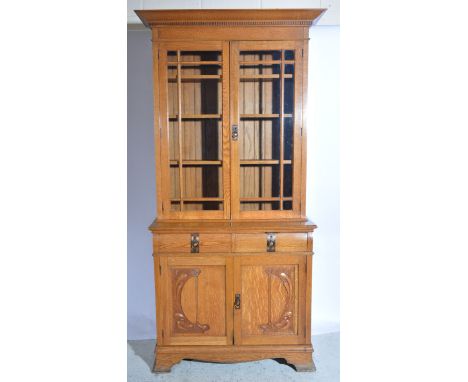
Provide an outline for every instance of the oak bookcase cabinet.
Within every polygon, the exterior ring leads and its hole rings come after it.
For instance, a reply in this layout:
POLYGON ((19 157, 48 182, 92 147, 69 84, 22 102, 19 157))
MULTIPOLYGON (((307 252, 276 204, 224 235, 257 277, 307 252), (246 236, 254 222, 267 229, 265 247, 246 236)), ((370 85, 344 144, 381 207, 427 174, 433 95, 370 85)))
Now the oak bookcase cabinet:
POLYGON ((152 32, 157 188, 157 218, 149 228, 152 232, 157 311, 157 338, 154 372, 169 371, 174 364, 184 359, 220 362, 237 362, 280 357, 299 371, 313 370, 311 334, 312 233, 316 226, 305 217, 306 121, 307 70, 309 28, 324 10, 320 9, 276 10, 148 10, 135 12, 152 32))

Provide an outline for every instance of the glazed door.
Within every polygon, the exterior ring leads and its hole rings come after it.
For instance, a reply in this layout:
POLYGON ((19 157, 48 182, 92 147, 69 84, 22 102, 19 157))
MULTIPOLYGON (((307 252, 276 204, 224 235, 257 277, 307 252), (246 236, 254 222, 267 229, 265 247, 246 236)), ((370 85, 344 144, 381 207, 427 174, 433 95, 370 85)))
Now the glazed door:
POLYGON ((198 257, 175 257, 161 257, 161 278, 165 295, 163 299, 166 306, 162 307, 165 319, 163 341, 163 345, 228 345, 233 343, 232 292, 232 258, 220 256, 198 257))
POLYGON ((230 154, 228 102, 229 70, 229 45, 225 42, 166 42, 158 44, 158 74, 159 94, 160 158, 161 173, 159 189, 162 196, 160 218, 181 219, 214 219, 229 218, 230 211, 229 188, 230 154))
POLYGON ((231 121, 231 187, 232 191, 231 204, 233 218, 245 218, 249 219, 262 218, 291 218, 300 216, 301 160, 302 94, 302 62, 303 48, 302 43, 285 41, 281 42, 270 42, 240 41, 231 43, 230 105, 231 121))
POLYGON ((273 255, 242 256, 235 259, 235 273, 234 291, 235 295, 234 310, 235 343, 239 345, 270 344, 306 344, 305 314, 306 302, 306 255, 273 255))

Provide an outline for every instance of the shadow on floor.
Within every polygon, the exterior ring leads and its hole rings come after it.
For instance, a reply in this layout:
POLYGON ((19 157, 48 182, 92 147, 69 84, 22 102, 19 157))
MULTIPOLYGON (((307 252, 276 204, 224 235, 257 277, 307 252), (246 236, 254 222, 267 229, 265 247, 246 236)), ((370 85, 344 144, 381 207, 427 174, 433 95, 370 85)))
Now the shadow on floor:
POLYGON ((307 372, 298 373, 282 359, 255 361, 242 363, 228 364, 195 361, 182 361, 172 367, 171 373, 152 374, 154 351, 156 340, 128 340, 127 367, 127 382, 250 382, 254 381, 259 382, 339 382, 340 369, 339 364, 339 348, 340 336, 339 332, 317 335, 313 337, 314 349, 314 359, 317 369, 314 373, 307 372))
POLYGON ((138 356, 147 364, 150 371, 152 371, 154 360, 154 353, 156 342, 155 338, 150 340, 128 340, 127 342, 135 353, 138 356))
MULTIPOLYGON (((143 360, 151 371, 153 367, 154 359, 154 352, 156 341, 154 340, 128 340, 127 342, 138 357, 139 357, 143 360)), ((296 370, 294 365, 288 364, 284 358, 274 358, 275 361, 282 365, 290 366, 293 370, 296 370)), ((192 362, 208 363, 212 363, 214 362, 196 360, 186 359, 192 362)))

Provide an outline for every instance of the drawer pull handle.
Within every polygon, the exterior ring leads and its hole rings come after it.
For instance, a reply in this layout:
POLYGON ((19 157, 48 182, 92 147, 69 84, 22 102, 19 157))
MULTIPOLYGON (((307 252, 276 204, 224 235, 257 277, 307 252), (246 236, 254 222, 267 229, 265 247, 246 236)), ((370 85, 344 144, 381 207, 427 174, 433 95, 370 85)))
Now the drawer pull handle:
POLYGON ((199 243, 200 245, 199 238, 199 234, 197 233, 192 233, 191 236, 191 253, 199 253, 199 243))
POLYGON ((276 240, 276 234, 274 233, 267 233, 267 252, 275 252, 276 240))
POLYGON ((236 295, 235 293, 235 297, 234 308, 236 309, 240 309, 240 303, 241 305, 240 299, 240 295, 238 292, 236 295))

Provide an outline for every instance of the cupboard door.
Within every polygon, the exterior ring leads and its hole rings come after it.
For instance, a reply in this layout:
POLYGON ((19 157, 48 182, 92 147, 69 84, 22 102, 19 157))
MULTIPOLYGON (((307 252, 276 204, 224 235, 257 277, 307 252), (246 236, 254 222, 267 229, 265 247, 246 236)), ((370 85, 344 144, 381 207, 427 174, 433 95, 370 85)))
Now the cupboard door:
POLYGON ((161 257, 161 271, 162 275, 164 307, 164 329, 163 345, 227 345, 232 344, 233 331, 232 314, 232 259, 220 256, 200 257, 177 257, 161 257))
POLYGON ((161 145, 160 162, 162 175, 160 188, 162 196, 161 217, 166 218, 190 218, 194 219, 229 218, 230 199, 224 197, 229 194, 229 176, 230 167, 228 94, 229 78, 229 52, 228 43, 218 42, 165 42, 159 44, 158 53, 159 97, 161 145))
POLYGON ((262 255, 260 256, 243 256, 235 259, 235 279, 234 292, 236 296, 234 313, 235 343, 239 345, 270 344, 305 344, 306 324, 305 320, 306 294, 306 255, 293 256, 287 255, 262 255))
POLYGON ((302 79, 302 43, 293 41, 271 42, 240 41, 231 43, 231 80, 230 99, 232 140, 231 145, 232 201, 231 205, 233 218, 288 218, 300 216, 301 183, 302 79))

